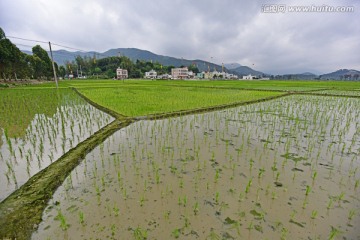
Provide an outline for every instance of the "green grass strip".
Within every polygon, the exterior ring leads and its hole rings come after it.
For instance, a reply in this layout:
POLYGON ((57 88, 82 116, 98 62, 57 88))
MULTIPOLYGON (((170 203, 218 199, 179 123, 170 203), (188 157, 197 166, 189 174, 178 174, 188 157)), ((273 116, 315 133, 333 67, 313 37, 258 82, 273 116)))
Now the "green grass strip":
POLYGON ((186 88, 181 87, 159 86, 125 86, 116 88, 107 88, 77 89, 84 96, 94 102, 104 107, 123 115, 132 117, 182 111, 210 107, 235 103, 252 101, 271 97, 283 95, 281 92, 261 91, 236 90, 226 89, 190 87, 186 88))

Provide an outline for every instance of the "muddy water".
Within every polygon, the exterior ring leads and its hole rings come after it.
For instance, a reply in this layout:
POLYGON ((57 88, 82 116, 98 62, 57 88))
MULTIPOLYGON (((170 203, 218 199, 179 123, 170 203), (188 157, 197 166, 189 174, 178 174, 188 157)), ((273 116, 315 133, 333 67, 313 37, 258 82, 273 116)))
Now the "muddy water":
POLYGON ((360 114, 360 99, 302 96, 291 96, 275 100, 211 113, 153 121, 140 121, 120 130, 86 156, 85 160, 76 168, 55 194, 44 213, 42 222, 32 239, 150 239, 288 239, 324 239, 333 238, 359 239, 360 214, 360 171, 360 124, 358 118, 360 114))
MULTIPOLYGON (((113 120, 113 118, 91 106, 72 91, 70 90, 62 90, 57 94, 61 95, 62 101, 53 105, 54 109, 46 109, 46 111, 51 113, 44 114, 39 102, 38 109, 39 113, 35 114, 29 122, 28 126, 24 128, 24 135, 17 137, 7 136, 4 130, 0 128, 0 192, 0 202, 12 192, 26 182, 29 178, 55 161, 70 149, 113 120)), ((20 117, 24 116, 23 112, 16 113, 20 117)), ((15 108, 8 113, 14 115, 15 108)))

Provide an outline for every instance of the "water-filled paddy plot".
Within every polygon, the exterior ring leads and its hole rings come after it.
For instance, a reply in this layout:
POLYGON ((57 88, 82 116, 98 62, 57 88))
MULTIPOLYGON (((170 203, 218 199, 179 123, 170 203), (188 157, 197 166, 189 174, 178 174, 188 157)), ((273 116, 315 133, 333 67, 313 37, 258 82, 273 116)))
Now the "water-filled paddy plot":
MULTIPOLYGON (((183 116, 160 120, 146 120, 138 121, 118 131, 89 153, 58 189, 43 214, 43 221, 31 238, 36 239, 89 239, 95 236, 100 239, 169 239, 173 238, 188 239, 282 239, 324 239, 340 237, 359 239, 360 179, 360 98, 300 95, 293 95, 269 101, 208 113, 183 116)), ((46 139, 61 125, 61 107, 51 121, 55 129, 35 140, 46 142, 51 149, 51 141, 46 139)), ((11 140, 16 155, 10 158, 15 161, 23 148, 22 141, 11 140)), ((38 141, 32 153, 37 168, 37 155, 41 154, 38 141)), ((39 124, 44 120, 34 120, 27 134, 39 124)), ((8 148, 7 139, 3 134, 3 146, 8 148)), ((11 178, 1 176, 2 181, 11 182, 11 178)), ((7 160, 2 150, 1 164, 7 160)), ((52 141, 63 143, 61 136, 52 141)), ((28 150, 24 149, 22 154, 26 156, 28 150)), ((78 128, 75 136, 81 135, 78 128)), ((60 144, 57 151, 63 152, 60 144)), ((72 134, 69 128, 65 134, 72 134)), ((66 140, 65 146, 72 145, 66 140)), ((32 147, 31 142, 24 146, 32 147)))
POLYGON ((0 92, 1 99, 0 107, 0 201, 7 197, 13 191, 25 183, 29 178, 55 161, 70 149, 113 120, 113 118, 90 105, 71 90, 67 89, 56 90, 52 89, 13 89, 0 92))

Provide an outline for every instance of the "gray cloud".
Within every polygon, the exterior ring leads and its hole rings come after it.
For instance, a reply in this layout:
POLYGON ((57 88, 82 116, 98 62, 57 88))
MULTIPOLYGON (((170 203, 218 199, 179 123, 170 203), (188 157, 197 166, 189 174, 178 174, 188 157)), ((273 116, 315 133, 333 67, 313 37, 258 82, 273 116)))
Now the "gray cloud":
MULTIPOLYGON (((134 1, 126 0, 117 1, 107 0, 55 0, 51 1, 41 0, 0 0, 0 25, 7 35, 49 41, 85 50, 105 51, 111 48, 126 47, 134 47, 151 51, 158 54, 194 59, 211 60, 218 63, 237 62, 268 73, 279 73, 312 71, 327 72, 343 68, 360 68, 360 43, 360 2, 356 0, 337 1, 333 0, 305 1, 293 0, 274 1, 270 3, 293 5, 305 5, 354 6, 355 13, 262 13, 261 9, 264 4, 269 4, 269 0, 250 0, 246 1, 230 0, 199 0, 195 1, 185 0, 155 0, 151 1, 141 0, 134 1)), ((36 43, 14 40, 15 43, 33 45, 36 43)))

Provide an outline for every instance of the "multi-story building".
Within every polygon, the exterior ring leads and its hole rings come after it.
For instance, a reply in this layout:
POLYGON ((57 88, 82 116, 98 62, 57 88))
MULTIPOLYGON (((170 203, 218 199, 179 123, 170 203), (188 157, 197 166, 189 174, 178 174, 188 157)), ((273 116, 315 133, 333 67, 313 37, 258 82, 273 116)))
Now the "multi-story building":
POLYGON ((173 79, 184 79, 188 78, 189 74, 188 72, 188 68, 186 67, 182 67, 184 68, 175 68, 171 69, 171 74, 173 79))
POLYGON ((128 77, 128 71, 125 69, 118 68, 117 67, 116 72, 117 79, 127 79, 128 77))

